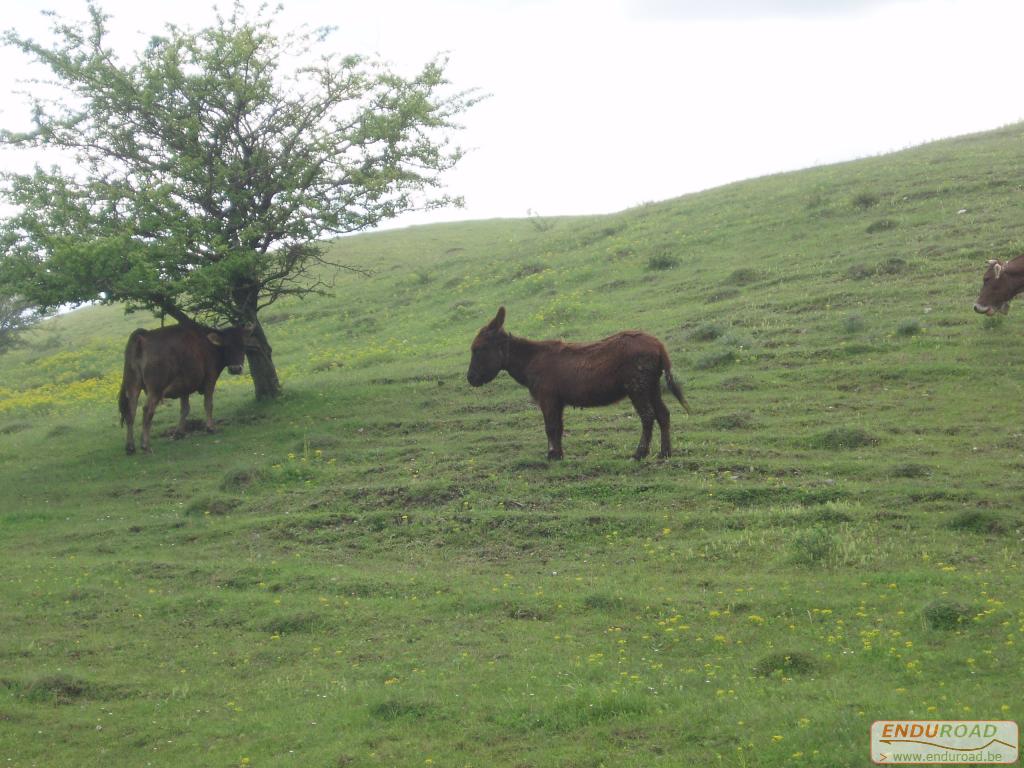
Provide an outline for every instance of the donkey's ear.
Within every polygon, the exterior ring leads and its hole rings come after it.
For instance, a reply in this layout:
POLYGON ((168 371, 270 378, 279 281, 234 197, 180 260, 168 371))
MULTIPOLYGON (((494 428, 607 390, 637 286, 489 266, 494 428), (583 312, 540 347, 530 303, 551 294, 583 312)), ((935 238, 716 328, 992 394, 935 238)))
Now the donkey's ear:
POLYGON ((488 324, 487 328, 490 330, 500 330, 503 326, 506 312, 504 306, 501 306, 493 320, 488 324))

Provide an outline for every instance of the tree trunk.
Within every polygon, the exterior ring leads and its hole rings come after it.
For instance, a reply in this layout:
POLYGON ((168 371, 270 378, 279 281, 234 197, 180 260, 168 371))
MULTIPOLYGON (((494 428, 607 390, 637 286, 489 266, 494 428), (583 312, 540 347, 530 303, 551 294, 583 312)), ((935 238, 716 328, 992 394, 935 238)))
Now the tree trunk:
POLYGON ((256 400, 267 400, 277 398, 283 391, 272 358, 272 350, 260 323, 256 320, 253 331, 253 337, 258 343, 260 348, 248 348, 246 354, 254 384, 256 400))

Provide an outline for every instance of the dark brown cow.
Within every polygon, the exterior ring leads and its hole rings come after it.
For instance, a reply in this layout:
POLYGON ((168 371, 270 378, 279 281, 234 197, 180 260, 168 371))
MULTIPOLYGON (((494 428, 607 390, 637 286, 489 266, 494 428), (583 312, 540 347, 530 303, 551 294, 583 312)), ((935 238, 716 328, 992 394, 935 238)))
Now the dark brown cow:
POLYGON ((141 447, 144 452, 150 452, 150 430, 155 409, 164 398, 180 398, 180 419, 173 437, 180 438, 185 432, 191 393, 203 392, 207 432, 213 432, 212 408, 215 385, 225 366, 233 375, 242 373, 246 346, 251 344, 251 329, 238 327, 215 329, 187 322, 178 325, 154 330, 137 329, 130 335, 125 351, 124 373, 119 398, 121 423, 127 427, 126 452, 131 455, 135 450, 133 426, 140 392, 145 390, 147 397, 144 408, 141 447))
POLYGON ((493 320, 479 331, 471 346, 471 360, 467 378, 470 385, 478 387, 494 379, 501 370, 506 370, 518 383, 527 387, 543 413, 549 446, 548 459, 562 459, 563 410, 565 406, 588 407, 608 405, 629 397, 642 422, 642 436, 633 458, 642 460, 649 453, 654 421, 658 421, 661 437, 660 458, 671 456, 669 412, 661 397, 660 378, 663 371, 668 388, 689 414, 689 407, 681 389, 672 377, 669 356, 664 346, 657 338, 639 331, 621 332, 597 342, 586 344, 571 344, 556 340, 534 341, 514 337, 504 330, 505 308, 501 307, 493 320))
POLYGON ((1008 313, 1009 303, 1019 292, 1024 291, 1024 254, 1008 261, 989 260, 983 278, 983 285, 974 306, 976 312, 990 316, 996 313, 1008 313))

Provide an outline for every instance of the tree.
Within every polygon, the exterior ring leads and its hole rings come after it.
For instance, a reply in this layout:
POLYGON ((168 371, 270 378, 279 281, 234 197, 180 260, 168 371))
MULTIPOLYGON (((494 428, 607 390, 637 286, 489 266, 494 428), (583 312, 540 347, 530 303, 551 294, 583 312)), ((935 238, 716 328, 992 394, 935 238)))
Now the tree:
POLYGON ((25 301, 17 296, 8 294, 0 290, 0 354, 4 353, 18 345, 21 341, 20 334, 35 323, 39 318, 38 312, 25 301))
POLYGON ((323 292, 326 261, 320 244, 327 238, 372 227, 407 211, 462 203, 441 192, 440 176, 457 163, 464 153, 448 139, 459 115, 479 100, 474 91, 452 92, 440 58, 427 63, 417 75, 405 79, 371 58, 323 53, 329 29, 278 34, 274 15, 247 19, 239 1, 231 15, 198 32, 169 26, 128 64, 121 63, 107 41, 107 15, 91 2, 86 25, 53 20, 54 44, 47 46, 9 30, 4 40, 48 68, 61 92, 57 98, 32 98, 33 130, 0 132, 0 141, 14 147, 53 150, 75 156, 74 168, 36 168, 32 174, 6 173, 2 191, 18 212, 0 224, 0 278, 42 309, 95 300, 169 315, 183 322, 196 317, 254 326, 260 347, 247 352, 258 399, 274 397, 281 391, 268 339, 259 322, 259 311, 282 297, 323 292))

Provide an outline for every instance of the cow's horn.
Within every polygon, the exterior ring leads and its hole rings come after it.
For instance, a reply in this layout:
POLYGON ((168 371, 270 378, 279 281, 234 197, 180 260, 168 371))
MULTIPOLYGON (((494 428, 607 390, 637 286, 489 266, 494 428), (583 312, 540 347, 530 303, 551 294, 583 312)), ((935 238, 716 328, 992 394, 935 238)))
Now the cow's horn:
POLYGON ((997 280, 999 278, 1003 269, 1003 264, 997 262, 993 266, 994 272, 994 276, 997 280))

